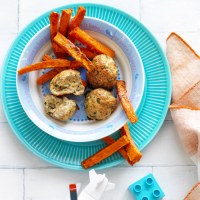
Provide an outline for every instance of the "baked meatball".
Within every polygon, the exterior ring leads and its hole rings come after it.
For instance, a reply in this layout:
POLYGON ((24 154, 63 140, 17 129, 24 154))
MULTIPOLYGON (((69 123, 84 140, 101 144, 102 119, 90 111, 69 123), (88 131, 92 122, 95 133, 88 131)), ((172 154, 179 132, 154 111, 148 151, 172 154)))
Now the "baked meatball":
POLYGON ((56 75, 51 81, 50 84, 50 90, 52 94, 57 96, 62 95, 68 94, 81 95, 84 93, 85 88, 83 84, 81 79, 80 72, 76 70, 68 69, 70 70, 65 70, 56 75))
POLYGON ((102 55, 98 55, 92 59, 94 60, 92 61, 95 67, 91 72, 87 72, 86 74, 88 82, 91 86, 93 88, 103 88, 109 90, 111 90, 116 83, 118 72, 116 65, 113 59, 107 55, 101 54, 102 55))
POLYGON ((87 115, 90 119, 101 120, 103 120, 107 118, 113 113, 117 106, 117 101, 115 97, 108 91, 104 89, 100 88, 93 90, 86 95, 85 102, 85 111, 87 115))
POLYGON ((49 94, 44 97, 44 104, 45 112, 52 117, 58 120, 62 121, 66 121, 70 118, 72 117, 76 110, 77 109, 76 104, 74 100, 71 100, 65 97, 61 98, 59 98, 53 95, 52 95, 49 94))

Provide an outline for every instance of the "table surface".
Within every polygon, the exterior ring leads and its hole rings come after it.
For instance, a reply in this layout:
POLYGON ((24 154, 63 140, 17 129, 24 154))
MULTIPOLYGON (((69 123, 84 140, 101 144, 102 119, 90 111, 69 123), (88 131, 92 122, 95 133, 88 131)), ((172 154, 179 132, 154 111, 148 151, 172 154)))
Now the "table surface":
MULTIPOLYGON (((76 183, 80 191, 89 181, 88 176, 88 172, 82 171, 75 171, 58 168, 42 160, 34 155, 21 144, 11 130, 3 113, 2 106, 0 103, 0 199, 9 200, 54 200, 69 199, 68 183, 76 183)), ((188 157, 184 151, 177 136, 175 128, 169 112, 164 123, 154 140, 147 146, 143 152, 143 157, 140 162, 133 167, 129 166, 125 163, 111 169, 102 170, 98 173, 105 173, 110 181, 116 183, 116 188, 114 191, 105 193, 103 200, 129 200, 133 199, 127 189, 130 184, 136 181, 149 173, 153 173, 166 195, 165 199, 170 200, 178 200, 183 199, 187 192, 197 181, 197 172, 196 167, 188 157)), ((162 46, 165 50, 165 39, 173 31, 178 33, 200 54, 200 25, 199 21, 200 15, 200 0, 108 0, 91 1, 97 3, 106 4, 123 10, 141 21, 155 35, 162 46)), ((0 22, 0 62, 2 63, 9 46, 20 30, 32 20, 47 10, 70 3, 91 2, 90 0, 70 0, 66 1, 62 0, 51 1, 45 0, 36 0, 32 1, 22 0, 8 0, 1 3, 0 22)))

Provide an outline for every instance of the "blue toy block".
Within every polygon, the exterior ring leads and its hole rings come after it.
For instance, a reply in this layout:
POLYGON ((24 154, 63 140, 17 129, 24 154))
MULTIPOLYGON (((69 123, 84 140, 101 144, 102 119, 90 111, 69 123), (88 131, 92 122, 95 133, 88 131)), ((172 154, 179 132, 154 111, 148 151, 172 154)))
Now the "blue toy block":
POLYGON ((141 179, 129 186, 129 190, 133 196, 135 200, 158 200, 162 199, 165 195, 161 188, 160 187, 156 180, 152 174, 150 174, 141 179))

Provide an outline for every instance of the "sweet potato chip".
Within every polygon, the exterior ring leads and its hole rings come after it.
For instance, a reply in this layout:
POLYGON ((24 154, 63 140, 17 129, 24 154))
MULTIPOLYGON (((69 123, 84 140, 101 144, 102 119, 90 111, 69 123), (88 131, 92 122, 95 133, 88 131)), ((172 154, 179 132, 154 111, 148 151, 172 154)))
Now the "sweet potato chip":
POLYGON ((84 7, 82 6, 81 5, 78 9, 77 13, 76 14, 72 20, 70 24, 70 31, 77 27, 79 27, 84 18, 86 11, 84 7))
POLYGON ((53 77, 54 79, 54 75, 55 76, 61 72, 57 69, 53 69, 49 71, 41 76, 37 79, 37 83, 38 85, 43 84, 48 81, 52 79, 53 77))
POLYGON ((67 35, 67 33, 71 17, 72 11, 72 9, 68 9, 66 10, 62 10, 62 14, 60 20, 59 32, 65 36, 67 35))
POLYGON ((54 41, 53 43, 53 39, 56 35, 58 31, 59 23, 59 16, 60 16, 59 14, 55 12, 51 12, 50 15, 49 19, 50 21, 50 30, 52 45, 54 53, 55 54, 57 58, 66 58, 66 54, 64 50, 63 52, 63 49, 58 46, 54 41))
MULTIPOLYGON (((122 148, 117 151, 127 160, 130 165, 132 165, 132 163, 130 161, 126 151, 123 146, 122 148)), ((115 142, 115 141, 112 137, 108 136, 101 139, 103 140, 103 141, 109 145, 115 142)))
POLYGON ((71 63, 71 61, 64 59, 54 59, 50 60, 44 61, 38 63, 27 66, 24 67, 18 70, 18 73, 21 75, 25 73, 37 70, 48 68, 66 67, 69 67, 71 63))
POLYGON ((127 92, 125 82, 121 80, 117 80, 116 87, 117 85, 117 91, 119 99, 120 102, 127 116, 131 123, 134 123, 138 121, 138 119, 136 115, 132 105, 130 101, 127 96, 127 92))
POLYGON ((51 39, 53 39, 56 35, 58 30, 59 22, 59 17, 60 15, 59 14, 55 12, 51 12, 50 15, 49 19, 50 21, 50 29, 51 39))
POLYGON ((135 145, 131 136, 130 133, 129 129, 128 124, 125 124, 120 130, 121 137, 122 136, 127 136, 127 137, 130 142, 131 143, 127 144, 124 148, 125 148, 129 159, 131 164, 133 165, 134 164, 140 160, 142 156, 142 154, 138 149, 136 145, 135 145))
POLYGON ((81 162, 82 166, 86 169, 93 166, 97 164, 114 153, 124 146, 128 144, 129 142, 128 138, 125 136, 123 136, 121 137, 113 143, 107 146, 96 153, 92 156, 81 162))
POLYGON ((111 49, 109 48, 105 45, 101 43, 93 38, 87 33, 78 27, 77 27, 69 33, 69 37, 72 38, 76 39, 80 42, 85 45, 92 51, 96 52, 100 54, 105 54, 113 58, 115 56, 115 52, 111 49))
POLYGON ((93 63, 87 58, 85 54, 82 53, 78 47, 74 45, 71 41, 66 38, 66 37, 59 33, 58 32, 55 38, 54 36, 54 41, 62 48, 71 56, 76 60, 80 62, 81 64, 82 62, 83 67, 85 67, 88 71, 92 71, 92 70, 94 67, 93 63))

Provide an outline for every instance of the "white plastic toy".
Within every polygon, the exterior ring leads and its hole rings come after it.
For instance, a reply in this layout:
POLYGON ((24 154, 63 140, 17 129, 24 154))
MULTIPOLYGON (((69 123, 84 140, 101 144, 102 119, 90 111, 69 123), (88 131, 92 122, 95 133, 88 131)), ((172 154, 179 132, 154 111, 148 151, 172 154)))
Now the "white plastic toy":
POLYGON ((79 194, 78 200, 100 200, 100 199, 105 191, 107 191, 111 190, 115 188, 115 184, 113 183, 108 182, 108 180, 105 176, 105 174, 97 174, 93 168, 90 172, 89 170, 89 177, 90 181, 88 185, 84 188, 80 195, 79 194))

